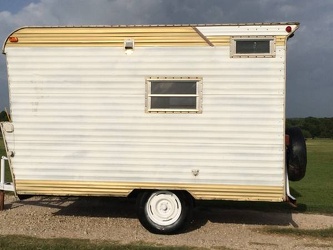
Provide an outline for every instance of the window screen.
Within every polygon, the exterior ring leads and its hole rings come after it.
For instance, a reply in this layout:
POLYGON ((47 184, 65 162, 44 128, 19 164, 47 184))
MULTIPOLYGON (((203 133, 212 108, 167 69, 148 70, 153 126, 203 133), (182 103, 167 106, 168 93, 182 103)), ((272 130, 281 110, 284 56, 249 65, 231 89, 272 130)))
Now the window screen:
POLYGON ((262 53, 270 53, 270 41, 268 40, 248 40, 244 41, 241 40, 237 41, 236 42, 236 54, 243 54, 262 53))
POLYGON ((198 113, 201 112, 202 88, 202 78, 188 78, 148 78, 146 81, 146 112, 183 112, 187 113, 192 112, 198 113))
POLYGON ((230 56, 235 58, 246 57, 244 58, 253 57, 275 57, 275 38, 272 36, 237 36, 233 37, 232 37, 230 49, 230 56))

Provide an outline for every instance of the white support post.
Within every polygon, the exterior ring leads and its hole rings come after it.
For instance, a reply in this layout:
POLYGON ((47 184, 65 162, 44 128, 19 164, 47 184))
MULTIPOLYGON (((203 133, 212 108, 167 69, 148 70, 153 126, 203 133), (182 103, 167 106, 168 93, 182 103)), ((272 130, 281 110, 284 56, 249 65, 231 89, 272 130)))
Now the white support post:
POLYGON ((1 162, 1 175, 0 184, 4 185, 5 183, 5 160, 7 160, 7 157, 3 156, 2 155, 1 162))
POLYGON ((5 160, 7 160, 7 158, 3 156, 2 155, 1 162, 1 170, 0 174, 1 172, 0 187, 1 187, 0 192, 0 211, 4 210, 4 199, 5 191, 4 193, 5 179, 5 160))
POLYGON ((292 196, 290 192, 289 181, 288 174, 286 170, 286 192, 288 201, 293 207, 297 207, 296 202, 296 198, 292 196))
POLYGON ((13 182, 6 182, 5 177, 5 161, 9 159, 8 158, 4 156, 2 156, 1 161, 0 172, 1 176, 0 181, 0 191, 8 191, 15 192, 15 191, 14 187, 13 182))

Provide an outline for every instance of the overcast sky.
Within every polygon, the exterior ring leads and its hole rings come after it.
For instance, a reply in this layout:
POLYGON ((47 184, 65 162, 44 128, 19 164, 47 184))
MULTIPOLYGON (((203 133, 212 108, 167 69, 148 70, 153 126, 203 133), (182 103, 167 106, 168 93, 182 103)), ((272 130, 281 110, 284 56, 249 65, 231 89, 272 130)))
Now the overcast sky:
MULTIPOLYGON (((301 23, 300 29, 296 32, 294 37, 288 41, 287 72, 287 117, 333 117, 333 18, 332 14, 333 8, 333 1, 327 0, 275 0, 191 0, 74 0, 0 0, 0 45, 10 33, 21 26, 38 25, 103 25, 126 24, 150 24, 227 23, 258 22, 277 22, 296 21, 301 23)), ((5 56, 0 54, 0 111, 9 106, 5 56)))

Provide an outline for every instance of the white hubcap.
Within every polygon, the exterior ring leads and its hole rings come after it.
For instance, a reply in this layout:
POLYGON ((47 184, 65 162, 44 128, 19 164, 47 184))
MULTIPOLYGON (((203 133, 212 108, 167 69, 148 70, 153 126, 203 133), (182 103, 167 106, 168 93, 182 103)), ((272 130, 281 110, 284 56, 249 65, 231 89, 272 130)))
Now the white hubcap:
POLYGON ((174 193, 167 191, 159 191, 152 194, 148 201, 146 207, 148 216, 155 224, 166 226, 171 225, 178 220, 181 214, 181 203, 178 197, 174 193))

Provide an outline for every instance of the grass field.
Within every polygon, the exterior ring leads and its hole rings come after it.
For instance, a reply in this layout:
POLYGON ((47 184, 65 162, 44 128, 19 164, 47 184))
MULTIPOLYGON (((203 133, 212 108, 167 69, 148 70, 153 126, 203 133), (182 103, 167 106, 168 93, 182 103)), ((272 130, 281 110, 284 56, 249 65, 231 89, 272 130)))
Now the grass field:
POLYGON ((306 145, 307 143, 308 162, 306 175, 304 179, 298 182, 291 182, 292 193, 297 199, 299 206, 299 210, 316 213, 328 213, 333 214, 333 180, 333 139, 308 139, 306 145))
POLYGON ((141 243, 126 245, 121 245, 117 242, 101 241, 93 241, 82 239, 67 239, 63 238, 51 239, 43 239, 32 237, 23 236, 17 235, 11 235, 1 236, 0 234, 0 250, 11 250, 15 249, 34 250, 38 249, 47 250, 62 250, 64 249, 71 250, 71 249, 76 250, 130 250, 190 250, 188 249, 194 250, 200 248, 186 247, 156 246, 149 245, 145 243, 141 243))

